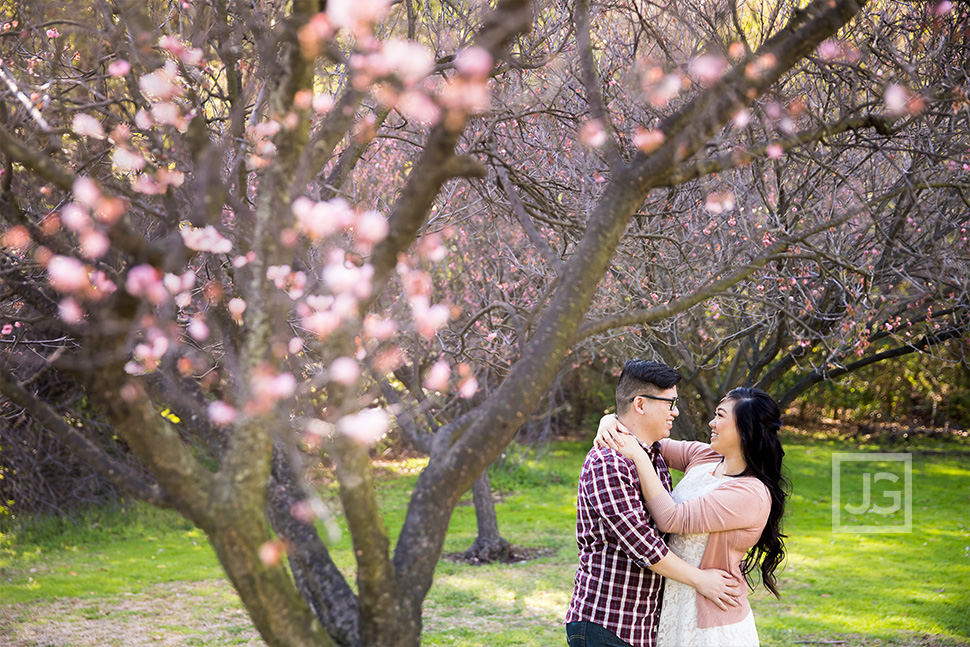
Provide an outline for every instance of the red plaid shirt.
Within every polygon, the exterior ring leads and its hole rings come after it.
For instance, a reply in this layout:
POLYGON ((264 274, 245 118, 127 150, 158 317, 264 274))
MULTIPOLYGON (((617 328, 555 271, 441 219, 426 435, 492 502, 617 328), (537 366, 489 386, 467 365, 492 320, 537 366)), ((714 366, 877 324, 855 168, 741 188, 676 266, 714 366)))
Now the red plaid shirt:
MULTIPOLYGON (((574 591, 566 616, 566 622, 587 621, 603 626, 634 647, 655 647, 664 579, 647 568, 667 555, 668 549, 643 504, 639 479, 634 463, 613 450, 595 447, 587 454, 579 479, 577 503, 577 539, 579 550, 579 567, 576 573, 574 591)), ((646 448, 666 489, 671 490, 670 474, 659 452, 659 442, 646 448)))

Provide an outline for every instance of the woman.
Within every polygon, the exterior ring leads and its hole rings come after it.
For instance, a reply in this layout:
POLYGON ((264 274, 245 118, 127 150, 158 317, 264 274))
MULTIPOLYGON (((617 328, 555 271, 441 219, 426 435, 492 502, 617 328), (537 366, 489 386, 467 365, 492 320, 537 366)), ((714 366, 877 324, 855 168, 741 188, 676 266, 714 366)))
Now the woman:
MULTIPOLYGON (((602 418, 596 444, 611 447, 635 462, 647 508, 660 531, 674 533, 668 540, 669 547, 684 560, 702 568, 719 568, 734 574, 739 581, 758 566, 765 587, 778 597, 774 572, 786 555, 779 525, 790 486, 780 470, 784 453, 777 435, 782 423, 778 405, 766 392, 751 388, 737 388, 728 393, 718 405, 711 427, 711 443, 660 440, 662 456, 671 468, 686 472, 672 493, 666 492, 648 456, 638 442, 625 442, 612 415, 602 418)), ((688 647, 757 646, 759 641, 746 590, 742 587, 738 605, 722 610, 688 586, 672 580, 666 580, 657 642, 660 647, 688 647)))

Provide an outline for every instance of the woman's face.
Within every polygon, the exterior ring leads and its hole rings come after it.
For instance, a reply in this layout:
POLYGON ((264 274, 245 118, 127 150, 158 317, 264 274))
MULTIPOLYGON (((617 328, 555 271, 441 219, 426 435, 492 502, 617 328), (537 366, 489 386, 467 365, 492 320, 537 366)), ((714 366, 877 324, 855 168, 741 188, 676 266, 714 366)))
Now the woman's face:
POLYGON ((710 445, 712 449, 723 456, 741 453, 740 437, 735 423, 734 408, 734 401, 725 399, 720 402, 709 425, 711 429, 711 438, 710 445))

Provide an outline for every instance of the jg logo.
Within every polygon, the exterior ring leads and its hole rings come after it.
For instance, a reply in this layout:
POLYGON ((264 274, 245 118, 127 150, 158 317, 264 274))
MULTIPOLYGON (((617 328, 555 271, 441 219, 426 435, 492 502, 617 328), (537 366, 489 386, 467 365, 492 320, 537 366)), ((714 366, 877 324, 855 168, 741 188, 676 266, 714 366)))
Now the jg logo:
POLYGON ((833 453, 832 458, 832 513, 833 533, 908 533, 912 531, 912 453, 833 453))

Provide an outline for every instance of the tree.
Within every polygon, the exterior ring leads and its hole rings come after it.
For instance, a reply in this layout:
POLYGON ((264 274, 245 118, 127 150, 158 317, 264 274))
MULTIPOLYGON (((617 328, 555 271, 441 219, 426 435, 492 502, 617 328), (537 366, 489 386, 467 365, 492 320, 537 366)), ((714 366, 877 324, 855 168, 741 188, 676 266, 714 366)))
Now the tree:
MULTIPOLYGON (((271 645, 417 645, 422 609, 454 507, 535 410, 576 345, 634 324, 670 322, 772 267, 801 272, 799 244, 823 248, 824 237, 868 213, 867 197, 845 187, 845 214, 817 208, 784 223, 745 217, 746 240, 731 253, 700 239, 703 229, 676 230, 678 217, 693 209, 714 176, 749 159, 773 159, 840 133, 881 131, 884 120, 852 121, 822 105, 804 107, 821 125, 808 135, 752 144, 722 160, 749 107, 813 74, 844 90, 871 78, 821 55, 865 1, 779 2, 753 8, 543 3, 503 0, 491 5, 352 2, 232 3, 32 3, 5 17, 0 145, 4 158, 0 214, 8 225, 4 238, 5 321, 25 329, 3 357, 0 392, 134 496, 178 511, 205 532, 261 635, 271 645), (366 451, 393 418, 430 451, 394 549, 381 520, 366 451), (357 560, 357 594, 335 568, 312 522, 319 506, 302 477, 304 463, 318 448, 333 459, 357 560), (74 382, 145 466, 149 478, 123 465, 74 425, 62 404, 39 398, 30 366, 40 357, 43 371, 74 382), (631 240, 649 260, 647 276, 659 296, 649 308, 621 293, 631 240), (64 339, 55 349, 38 341, 64 339)), ((891 11, 867 13, 861 27, 874 33, 909 8, 890 2, 891 11)), ((873 115, 900 103, 869 97, 873 115)), ((933 7, 945 25, 964 15, 933 7)))

